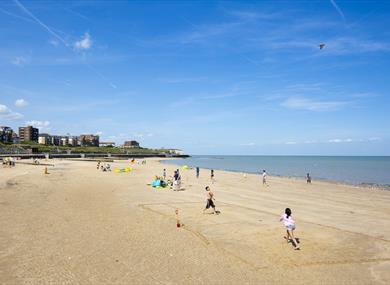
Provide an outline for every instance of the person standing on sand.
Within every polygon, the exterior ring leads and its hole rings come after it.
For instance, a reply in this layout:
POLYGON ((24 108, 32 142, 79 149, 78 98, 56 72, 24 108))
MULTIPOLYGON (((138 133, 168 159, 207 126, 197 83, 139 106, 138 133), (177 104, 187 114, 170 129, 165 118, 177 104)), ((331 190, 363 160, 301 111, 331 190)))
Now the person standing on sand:
POLYGON ((166 169, 163 169, 163 177, 165 181, 166 178, 166 169))
POLYGON ((285 211, 285 213, 280 217, 280 221, 284 221, 283 222, 286 228, 287 236, 284 238, 287 240, 287 244, 289 241, 293 241, 292 242, 295 247, 295 250, 299 250, 300 248, 296 238, 294 237, 295 223, 291 215, 292 213, 290 208, 286 208, 285 211))
POLYGON ((309 173, 308 172, 306 178, 307 180, 307 184, 311 184, 311 177, 309 173))
POLYGON ((210 176, 212 183, 214 183, 214 171, 215 170, 211 169, 210 176))
POLYGON ((179 170, 178 168, 175 172, 174 170, 174 180, 177 181, 179 176, 179 170))
POLYGON ((263 170, 262 177, 263 186, 266 185, 264 186, 268 186, 267 181, 267 175, 266 170, 263 170))
POLYGON ((213 210, 213 214, 216 214, 215 206, 214 201, 215 201, 213 192, 211 191, 209 186, 207 186, 205 187, 206 193, 206 201, 207 201, 205 209, 204 208, 203 213, 205 213, 205 211, 211 207, 213 210))
POLYGON ((199 177, 200 170, 199 167, 196 167, 196 178, 200 178, 199 177))

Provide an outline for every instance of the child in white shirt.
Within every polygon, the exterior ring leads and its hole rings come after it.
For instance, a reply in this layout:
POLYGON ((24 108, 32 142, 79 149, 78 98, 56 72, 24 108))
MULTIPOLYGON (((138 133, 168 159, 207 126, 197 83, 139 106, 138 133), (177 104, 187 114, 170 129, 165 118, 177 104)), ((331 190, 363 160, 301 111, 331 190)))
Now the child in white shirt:
POLYGON ((280 218, 280 221, 284 221, 283 222, 286 228, 287 234, 287 238, 286 236, 287 242, 291 240, 292 241, 294 245, 296 250, 299 250, 300 248, 298 243, 295 237, 294 236, 294 231, 296 227, 295 226, 295 222, 291 215, 291 209, 286 207, 285 212, 280 218))

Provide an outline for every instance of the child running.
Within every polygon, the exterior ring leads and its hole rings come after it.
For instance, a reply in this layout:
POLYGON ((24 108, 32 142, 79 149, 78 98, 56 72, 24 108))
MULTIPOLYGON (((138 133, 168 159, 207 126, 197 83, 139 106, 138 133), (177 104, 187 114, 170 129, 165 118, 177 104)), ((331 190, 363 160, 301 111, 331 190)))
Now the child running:
POLYGON ((285 210, 285 214, 284 214, 280 217, 280 221, 284 221, 283 222, 286 228, 287 233, 286 240, 287 238, 287 242, 292 241, 294 246, 295 246, 295 250, 299 250, 300 248, 298 243, 295 237, 294 238, 295 222, 291 215, 292 213, 290 208, 286 208, 285 210))
POLYGON ((216 214, 215 205, 213 200, 215 200, 213 192, 211 191, 209 186, 206 186, 205 188, 206 192, 206 196, 207 202, 205 209, 204 208, 203 213, 208 209, 211 207, 212 209, 213 207, 213 214, 216 214))

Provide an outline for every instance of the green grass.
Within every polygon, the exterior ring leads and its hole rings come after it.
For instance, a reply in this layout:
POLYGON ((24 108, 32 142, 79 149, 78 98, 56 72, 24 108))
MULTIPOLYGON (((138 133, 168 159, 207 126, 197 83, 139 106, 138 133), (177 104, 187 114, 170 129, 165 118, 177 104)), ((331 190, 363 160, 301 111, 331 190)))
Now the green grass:
POLYGON ((4 144, 0 143, 0 147, 4 149, 13 149, 16 147, 21 147, 26 149, 31 148, 37 148, 38 153, 57 152, 57 151, 62 152, 66 152, 69 150, 73 153, 100 153, 123 154, 127 153, 132 154, 164 154, 170 151, 167 149, 159 149, 137 148, 131 148, 107 147, 82 147, 54 146, 42 145, 35 143, 23 143, 18 145, 8 144, 4 144))

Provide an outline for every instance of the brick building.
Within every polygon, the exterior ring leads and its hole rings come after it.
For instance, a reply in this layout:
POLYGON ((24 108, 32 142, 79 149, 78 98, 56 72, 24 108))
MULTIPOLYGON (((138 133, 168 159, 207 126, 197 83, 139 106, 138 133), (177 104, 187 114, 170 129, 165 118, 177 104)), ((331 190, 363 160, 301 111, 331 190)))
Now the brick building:
POLYGON ((39 129, 35 128, 31 126, 28 126, 24 127, 19 127, 19 143, 28 142, 34 142, 38 143, 39 135, 39 129))
POLYGON ((140 145, 137 141, 133 140, 129 141, 125 141, 124 143, 124 147, 127 148, 139 148, 140 146, 140 145))

